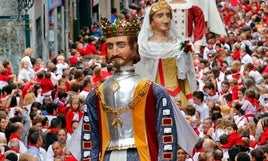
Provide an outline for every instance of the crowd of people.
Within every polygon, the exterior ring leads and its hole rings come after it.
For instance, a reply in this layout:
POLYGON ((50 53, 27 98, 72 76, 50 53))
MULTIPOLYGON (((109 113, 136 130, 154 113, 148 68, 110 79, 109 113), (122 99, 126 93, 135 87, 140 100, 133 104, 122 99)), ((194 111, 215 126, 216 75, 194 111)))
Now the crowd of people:
MULTIPOLYGON (((174 101, 196 134, 200 138, 191 155, 178 145, 177 150, 177 160, 182 161, 186 160, 203 161, 221 160, 238 161, 246 160, 259 161, 268 160, 268 117, 267 113, 268 103, 268 32, 267 28, 268 22, 268 2, 264 0, 247 0, 233 1, 217 1, 217 6, 225 28, 227 35, 217 35, 207 30, 205 36, 205 42, 197 52, 192 52, 193 57, 194 77, 191 82, 197 85, 191 96, 192 100, 186 104, 182 97, 174 97, 174 101)), ((94 23, 91 28, 86 27, 81 30, 76 42, 70 41, 70 49, 68 53, 61 51, 56 55, 51 51, 48 62, 32 57, 34 50, 30 48, 25 49, 21 61, 20 71, 13 74, 11 61, 3 60, 0 66, 0 87, 1 91, 0 104, 0 160, 19 161, 27 160, 36 161, 66 161, 76 160, 66 146, 83 116, 83 110, 86 106, 86 98, 91 91, 108 78, 113 75, 115 70, 113 65, 105 61, 107 48, 102 29, 99 23, 94 23)), ((146 12, 153 5, 153 1, 142 1, 138 4, 131 4, 128 9, 124 9, 120 12, 113 8, 111 21, 115 21, 118 16, 126 20, 137 17, 140 22, 140 28, 146 19, 146 12)), ((147 72, 147 76, 153 73, 147 72)), ((162 85, 159 79, 157 83, 162 85)))

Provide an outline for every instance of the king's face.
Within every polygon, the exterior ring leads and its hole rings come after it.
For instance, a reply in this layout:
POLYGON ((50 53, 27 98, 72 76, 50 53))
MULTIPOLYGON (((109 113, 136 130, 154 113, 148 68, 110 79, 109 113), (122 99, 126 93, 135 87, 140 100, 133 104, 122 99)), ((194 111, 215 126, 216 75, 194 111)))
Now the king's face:
POLYGON ((131 66, 133 65, 133 61, 131 55, 131 51, 127 36, 118 36, 116 37, 111 37, 106 39, 107 55, 107 62, 110 63, 111 63, 118 67, 123 66, 131 66))

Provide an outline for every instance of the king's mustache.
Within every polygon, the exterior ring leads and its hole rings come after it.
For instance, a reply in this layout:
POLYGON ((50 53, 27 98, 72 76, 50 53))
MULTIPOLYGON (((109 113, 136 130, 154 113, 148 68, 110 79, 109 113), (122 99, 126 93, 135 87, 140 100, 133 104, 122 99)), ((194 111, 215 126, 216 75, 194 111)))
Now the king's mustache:
POLYGON ((111 60, 118 58, 125 60, 126 60, 126 59, 120 56, 117 55, 115 56, 110 57, 110 61, 111 60))

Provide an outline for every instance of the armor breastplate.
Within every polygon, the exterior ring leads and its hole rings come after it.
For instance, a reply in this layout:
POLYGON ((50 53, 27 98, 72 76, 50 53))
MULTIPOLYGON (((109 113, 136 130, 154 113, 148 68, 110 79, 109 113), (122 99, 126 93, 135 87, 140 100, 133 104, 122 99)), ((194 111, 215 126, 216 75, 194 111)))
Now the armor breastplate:
POLYGON ((138 83, 141 81, 141 77, 134 72, 126 72, 116 73, 105 82, 103 87, 104 97, 105 104, 109 106, 115 110, 119 110, 124 109, 125 111, 120 114, 118 118, 122 121, 122 125, 120 122, 112 125, 116 118, 113 114, 107 113, 108 129, 110 137, 110 142, 106 150, 118 150, 132 148, 136 147, 133 134, 132 117, 131 109, 125 107, 132 101, 134 93, 138 83))

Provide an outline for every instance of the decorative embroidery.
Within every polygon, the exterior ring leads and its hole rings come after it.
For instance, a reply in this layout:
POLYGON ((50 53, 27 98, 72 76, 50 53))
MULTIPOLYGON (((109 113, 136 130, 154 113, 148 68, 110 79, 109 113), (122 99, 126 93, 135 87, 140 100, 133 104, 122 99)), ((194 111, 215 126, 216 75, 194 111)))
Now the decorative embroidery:
POLYGON ((88 116, 84 116, 84 120, 85 122, 89 122, 89 117, 88 116))
POLYGON ((168 134, 172 133, 172 128, 168 127, 170 128, 164 128, 164 134, 168 134))
POLYGON ((86 140, 90 140, 90 134, 84 134, 83 138, 86 140))
POLYGON ((163 118, 162 121, 162 125, 165 126, 172 126, 172 118, 163 118))
POLYGON ((165 144, 174 142, 173 141, 173 136, 171 135, 166 135, 168 136, 163 136, 163 143, 165 144))
POLYGON ((93 142, 89 141, 91 137, 90 136, 91 126, 89 122, 88 111, 87 106, 83 106, 84 115, 83 120, 82 128, 83 134, 82 133, 83 139, 81 147, 82 146, 81 148, 83 149, 83 154, 82 152, 83 158, 82 157, 81 161, 90 161, 92 160, 88 157, 90 157, 91 151, 90 151, 92 148, 92 143, 93 142))
POLYGON ((88 151, 84 151, 83 156, 84 158, 89 157, 90 157, 90 153, 92 152, 88 151))
POLYGON ((88 105, 84 105, 82 108, 82 109, 86 114, 88 112, 87 109, 88 111, 87 106, 88 105))
POLYGON ((164 145, 164 151, 172 151, 172 145, 170 144, 168 145, 164 145))
POLYGON ((169 116, 170 114, 170 109, 165 109, 167 110, 163 110, 163 115, 165 116, 169 116))
POLYGON ((167 98, 162 98, 162 103, 163 107, 166 107, 167 105, 167 98))
POLYGON ((83 130, 86 131, 90 131, 91 129, 91 125, 88 123, 83 123, 83 130))
MULTIPOLYGON (((83 141, 83 149, 91 150, 92 146, 92 142, 90 141, 83 141)), ((90 153, 89 152, 89 154, 90 154, 90 153)))
POLYGON ((162 159, 165 160, 172 160, 172 152, 164 152, 162 155, 162 159))

